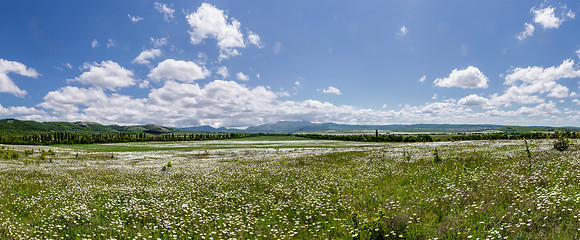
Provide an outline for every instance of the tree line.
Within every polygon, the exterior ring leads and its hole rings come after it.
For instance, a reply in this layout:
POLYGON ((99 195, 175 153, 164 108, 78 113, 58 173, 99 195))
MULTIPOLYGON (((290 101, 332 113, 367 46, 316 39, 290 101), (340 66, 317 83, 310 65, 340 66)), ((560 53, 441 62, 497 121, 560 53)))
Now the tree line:
MULTIPOLYGON (((378 135, 380 134, 372 135, 341 135, 319 134, 298 134, 295 136, 305 138, 325 140, 353 141, 364 142, 425 142, 442 141, 442 139, 433 138, 432 136, 423 134, 419 135, 402 135, 388 134, 378 135)), ((512 134, 501 133, 485 134, 471 134, 455 135, 445 140, 454 141, 481 140, 511 140, 534 139, 546 139, 563 137, 566 138, 580 138, 580 132, 560 132, 557 131, 553 132, 518 133, 512 134)))
POLYGON ((0 134, 0 143, 4 144, 25 145, 44 145, 67 144, 82 144, 105 143, 137 142, 156 141, 190 141, 213 140, 239 138, 259 135, 248 133, 176 133, 160 134, 136 133, 89 133, 67 132, 41 132, 37 133, 13 134, 0 134))
POLYGON ((418 135, 406 135, 408 136, 390 134, 388 135, 341 135, 319 134, 298 134, 294 136, 313 139, 328 140, 350 141, 369 142, 432 142, 435 140, 429 135, 424 135, 426 134, 418 135))

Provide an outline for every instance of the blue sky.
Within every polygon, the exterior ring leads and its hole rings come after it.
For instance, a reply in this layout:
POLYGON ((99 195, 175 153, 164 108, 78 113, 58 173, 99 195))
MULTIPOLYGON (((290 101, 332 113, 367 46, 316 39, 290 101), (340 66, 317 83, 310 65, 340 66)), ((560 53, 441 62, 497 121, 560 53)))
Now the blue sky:
POLYGON ((201 125, 243 127, 286 120, 300 120, 354 124, 479 123, 520 125, 580 126, 580 24, 576 16, 580 11, 580 2, 576 1, 348 1, 107 1, 32 1, 0 0, 0 117, 44 121, 91 121, 107 124, 141 124, 150 123, 180 127, 201 125))

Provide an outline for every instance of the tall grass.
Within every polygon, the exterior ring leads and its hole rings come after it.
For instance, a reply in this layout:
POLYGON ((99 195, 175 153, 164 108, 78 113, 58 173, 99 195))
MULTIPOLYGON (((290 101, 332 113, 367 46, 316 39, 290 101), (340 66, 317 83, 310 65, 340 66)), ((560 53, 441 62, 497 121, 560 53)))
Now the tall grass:
POLYGON ((182 151, 123 153, 97 153, 57 149, 49 161, 40 159, 41 149, 25 156, 26 147, 9 147, 5 151, 20 153, 18 159, 1 159, 0 168, 0 239, 230 239, 484 239, 580 239, 580 160, 577 147, 563 153, 553 149, 550 140, 536 140, 533 148, 526 148, 523 141, 489 141, 481 142, 392 144, 379 147, 325 149, 323 153, 315 149, 288 149, 268 152, 268 156, 252 155, 252 149, 208 150, 205 156, 182 151), (534 163, 529 170, 527 150, 533 155, 534 163), (436 149, 440 162, 434 163, 432 154, 436 149))

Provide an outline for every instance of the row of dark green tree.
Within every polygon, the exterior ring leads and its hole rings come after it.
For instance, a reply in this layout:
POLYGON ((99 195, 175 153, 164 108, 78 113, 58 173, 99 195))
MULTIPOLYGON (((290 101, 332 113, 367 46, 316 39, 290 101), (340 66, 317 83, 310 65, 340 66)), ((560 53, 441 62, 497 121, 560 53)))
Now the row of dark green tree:
POLYGON ((366 142, 432 142, 435 140, 429 135, 405 135, 407 136, 390 134, 388 135, 340 135, 318 134, 298 134, 295 136, 305 138, 325 140, 353 141, 366 142))
POLYGON ((159 134, 137 133, 88 133, 66 132, 42 132, 38 133, 14 134, 0 134, 0 143, 5 144, 45 145, 66 144, 82 144, 105 143, 135 142, 156 141, 190 141, 213 140, 228 139, 255 136, 259 134, 243 133, 179 133, 159 134))
POLYGON ((580 132, 562 132, 557 131, 553 132, 541 132, 525 133, 507 134, 503 133, 485 134, 476 134, 456 135, 451 138, 452 141, 479 140, 498 140, 502 139, 507 140, 540 139, 544 139, 567 138, 580 138, 580 132))
MULTIPOLYGON (((341 135, 319 134, 298 134, 297 137, 301 137, 313 139, 348 141, 371 142, 427 142, 440 141, 441 139, 434 138, 429 135, 398 135, 394 134, 382 135, 341 135)), ((542 132, 530 133, 508 134, 501 133, 485 134, 466 134, 454 135, 449 138, 445 140, 456 141, 479 140, 511 140, 534 139, 546 139, 563 137, 566 138, 580 138, 580 132, 559 132, 542 132)))

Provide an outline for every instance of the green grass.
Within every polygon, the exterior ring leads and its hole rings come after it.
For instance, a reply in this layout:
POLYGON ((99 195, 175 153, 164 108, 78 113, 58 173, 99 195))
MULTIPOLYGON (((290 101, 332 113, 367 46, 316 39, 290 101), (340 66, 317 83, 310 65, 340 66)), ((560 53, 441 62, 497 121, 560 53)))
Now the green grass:
POLYGON ((210 239, 479 239, 580 239, 580 163, 578 142, 568 151, 560 152, 552 149, 552 140, 529 141, 531 160, 522 141, 496 141, 375 145, 371 148, 301 149, 297 148, 207 149, 200 153, 177 151, 133 153, 93 153, 57 148, 54 155, 40 161, 40 150, 25 156, 24 151, 33 147, 13 146, 3 150, 20 153, 18 159, 0 159, 0 239, 110 239, 210 239), (432 162, 435 147, 442 160, 438 163, 432 162))
POLYGON ((310 139, 292 136, 257 136, 255 137, 251 137, 241 138, 229 139, 225 141, 297 141, 310 140, 310 139))
POLYGON ((188 141, 166 142, 143 142, 121 143, 97 144, 83 144, 61 145, 55 145, 55 147, 78 150, 102 152, 122 152, 145 151, 160 151, 183 150, 225 149, 266 148, 264 149, 275 148, 346 148, 356 146, 384 146, 386 143, 366 143, 356 142, 336 141, 316 140, 301 138, 290 136, 263 136, 259 137, 253 137, 215 141, 188 141))

